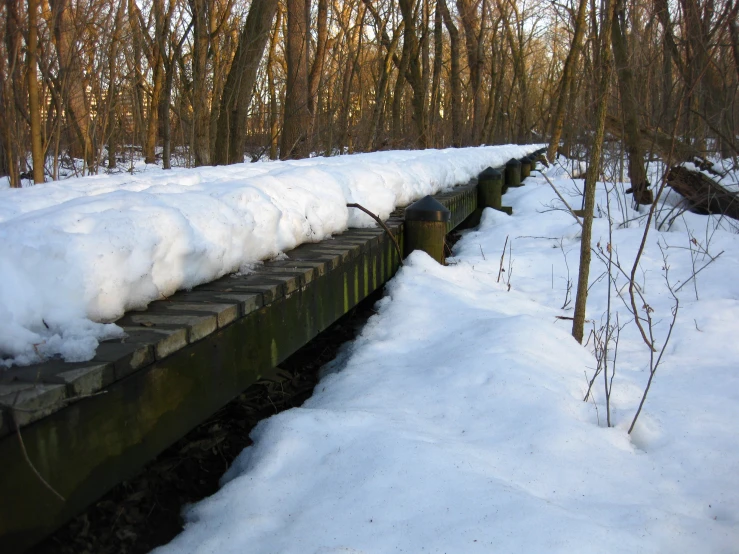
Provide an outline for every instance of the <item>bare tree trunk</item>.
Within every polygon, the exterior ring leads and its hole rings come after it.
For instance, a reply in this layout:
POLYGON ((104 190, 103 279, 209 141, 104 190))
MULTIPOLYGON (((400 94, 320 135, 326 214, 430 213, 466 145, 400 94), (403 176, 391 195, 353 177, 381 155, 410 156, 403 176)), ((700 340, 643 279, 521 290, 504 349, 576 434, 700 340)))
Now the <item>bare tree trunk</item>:
POLYGON ((729 22, 729 27, 732 51, 734 63, 734 67, 739 80, 739 23, 735 20, 729 22))
POLYGON ((437 0, 437 4, 440 8, 444 23, 449 33, 450 37, 451 75, 450 74, 451 84, 452 142, 453 147, 462 147, 462 101, 460 59, 459 32, 452 19, 445 0, 437 0))
MULTIPOLYGON (((431 74, 430 65, 430 11, 429 0, 423 0, 423 15, 421 45, 422 75, 423 98, 429 99, 430 78, 431 74)), ((430 111, 427 106, 424 111, 425 120, 423 124, 425 129, 429 132, 430 111)))
MULTIPOLYGON (((319 87, 323 70, 325 59, 328 30, 327 22, 328 16, 328 0, 318 0, 317 15, 317 33, 316 50, 308 79, 308 108, 314 123, 316 116, 316 110, 319 87)), ((310 4, 306 3, 306 7, 310 4)))
POLYGON ((614 0, 605 0, 605 7, 598 48, 600 53, 600 75, 597 87, 597 110, 593 140, 585 182, 585 212, 582 229, 579 272, 573 319, 572 336, 581 344, 583 339, 586 309, 591 252, 592 227, 595 198, 596 184, 600 174, 603 141, 605 133, 605 122, 608 104, 608 90, 611 73, 611 51, 609 47, 609 38, 614 19, 614 0))
POLYGON ((391 42, 386 47, 387 50, 380 70, 379 82, 377 88, 368 138, 366 150, 375 150, 379 148, 378 140, 381 129, 381 123, 382 115, 384 111, 385 101, 393 60, 402 31, 403 23, 401 22, 399 26, 395 31, 391 42))
POLYGON ((257 70, 269 37, 277 7, 277 0, 252 0, 245 24, 241 31, 237 48, 224 88, 220 105, 216 143, 213 162, 217 165, 239 163, 243 161, 247 114, 256 80, 257 70))
POLYGON ((38 24, 38 0, 28 0, 28 17, 29 25, 27 49, 27 72, 29 103, 29 111, 31 122, 31 148, 33 164, 33 173, 34 183, 41 183, 45 182, 44 173, 44 153, 42 145, 41 128, 41 118, 37 78, 38 24))
POLYGON ((553 116, 552 133, 547 153, 547 157, 550 162, 553 162, 558 148, 562 133, 564 123, 565 107, 568 95, 579 58, 582 41, 584 35, 586 15, 587 0, 579 0, 579 4, 577 14, 574 21, 574 31, 572 43, 564 65, 556 108, 553 116))
POLYGON ((171 130, 170 111, 174 74, 174 59, 169 59, 166 64, 166 71, 165 82, 162 96, 160 112, 163 120, 162 131, 162 167, 166 170, 171 169, 171 130))
POLYGON ((625 130, 626 145, 629 161, 628 172, 631 183, 632 194, 637 204, 651 204, 653 200, 653 195, 649 188, 645 169, 644 152, 640 141, 638 114, 639 107, 636 98, 632 70, 629 62, 628 51, 624 26, 624 8, 623 0, 614 0, 616 4, 611 32, 613 52, 617 70, 622 112, 625 130))
MULTIPOLYGON (((339 141, 340 149, 347 145, 350 154, 352 151, 352 140, 353 140, 350 117, 350 105, 353 80, 357 72, 359 56, 361 52, 361 41, 363 22, 365 11, 364 4, 360 4, 354 26, 347 42, 348 46, 347 51, 347 62, 343 77, 342 90, 342 102, 340 114, 340 121, 339 125, 341 130, 339 141)), ((349 18, 345 23, 348 29, 349 23, 349 18)))
POLYGON ((117 108, 119 91, 118 86, 118 55, 120 48, 123 23, 123 19, 125 14, 125 3, 121 2, 116 11, 114 27, 108 52, 108 80, 109 78, 107 105, 108 118, 108 159, 107 166, 109 170, 116 168, 117 164, 116 152, 117 148, 118 132, 118 125, 117 108))
POLYGON ((443 38, 441 2, 437 0, 435 9, 434 22, 434 56, 431 85, 431 95, 430 110, 429 131, 430 135, 433 139, 432 146, 437 147, 440 145, 439 138, 438 122, 440 117, 440 94, 441 74, 443 58, 443 38))
POLYGON ((193 94, 194 157, 196 166, 209 165, 210 161, 209 126, 210 112, 208 108, 209 93, 206 87, 207 81, 207 59, 210 40, 207 0, 189 0, 193 19, 193 55, 192 60, 193 94))
POLYGON ((274 76, 273 65, 276 64, 276 51, 282 19, 282 11, 278 6, 275 27, 270 44, 267 66, 269 95, 270 99, 270 152, 269 156, 271 160, 276 160, 278 156, 279 118, 276 89, 274 81, 274 76))
POLYGON ((410 55, 407 53, 410 49, 410 43, 404 42, 393 93, 391 132, 393 147, 398 148, 401 142, 402 130, 402 103, 406 82, 406 76, 410 61, 410 55))
POLYGON ((408 64, 407 79, 413 91, 412 103, 413 109, 413 118, 417 132, 415 143, 417 147, 422 149, 426 147, 427 140, 425 122, 426 124, 426 98, 424 92, 421 63, 419 59, 420 47, 417 33, 416 16, 414 12, 413 0, 398 0, 404 23, 404 43, 408 43, 408 49, 404 47, 403 54, 404 58, 408 55, 408 64))
POLYGON ((304 157, 307 153, 307 135, 310 122, 310 114, 308 110, 307 33, 305 18, 305 0, 287 0, 287 28, 286 47, 287 73, 281 153, 281 159, 304 157))
MULTIPOLYGON (((464 28, 471 89, 472 104, 470 144, 478 144, 480 141, 482 125, 482 101, 481 78, 483 60, 481 55, 480 46, 482 35, 480 22, 476 12, 477 2, 472 3, 468 0, 457 0, 457 5, 464 28)), ((485 1, 483 0, 483 13, 485 1)))
POLYGON ((90 134, 90 117, 85 90, 85 80, 80 65, 76 42, 78 38, 75 28, 70 0, 48 0, 52 10, 54 38, 59 61, 59 75, 62 86, 62 94, 68 118, 77 140, 76 151, 72 150, 74 156, 83 158, 87 163, 88 171, 93 172, 95 168, 96 153, 90 134))
POLYGON ((13 130, 18 112, 17 108, 11 106, 11 96, 16 97, 15 93, 11 93, 11 82, 21 82, 20 76, 21 62, 20 58, 21 46, 21 40, 19 14, 19 0, 5 0, 6 11, 5 28, 5 44, 9 63, 9 67, 5 67, 5 57, 0 54, 0 128, 2 132, 2 139, 5 161, 5 171, 9 177, 10 187, 15 188, 21 187, 19 164, 19 158, 13 135, 13 130))

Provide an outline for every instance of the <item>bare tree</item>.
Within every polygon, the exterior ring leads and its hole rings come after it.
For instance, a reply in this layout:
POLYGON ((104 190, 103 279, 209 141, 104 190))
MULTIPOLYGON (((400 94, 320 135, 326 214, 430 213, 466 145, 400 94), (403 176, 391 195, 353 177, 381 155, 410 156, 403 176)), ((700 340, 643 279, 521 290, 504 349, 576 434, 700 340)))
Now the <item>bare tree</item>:
POLYGON ((573 337, 581 344, 583 339, 591 255, 592 222, 594 213, 596 184, 599 177, 602 158, 602 149, 605 132, 605 122, 608 104, 608 89, 612 71, 611 52, 609 44, 614 17, 615 0, 605 0, 598 43, 599 63, 597 70, 599 74, 599 79, 597 85, 597 112, 595 120, 595 127, 585 183, 585 200, 580 252, 580 262, 572 331, 573 337))
POLYGON ((241 30, 235 55, 225 83, 220 105, 216 143, 213 162, 217 165, 239 163, 243 161, 247 115, 256 80, 257 70, 267 43, 277 7, 277 0, 252 0, 246 20, 241 30))

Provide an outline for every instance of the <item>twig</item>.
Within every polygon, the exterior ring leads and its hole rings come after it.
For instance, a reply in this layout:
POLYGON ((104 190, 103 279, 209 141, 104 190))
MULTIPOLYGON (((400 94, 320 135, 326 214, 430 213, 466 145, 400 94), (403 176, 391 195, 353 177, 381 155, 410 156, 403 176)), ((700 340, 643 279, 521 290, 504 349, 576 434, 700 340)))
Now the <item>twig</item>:
MULTIPOLYGON (((102 390, 97 392, 93 393, 70 397, 59 401, 58 406, 63 407, 81 400, 107 394, 109 390, 102 390)), ((0 402, 0 407, 9 411, 15 411, 29 413, 37 412, 39 408, 23 408, 0 402)))
POLYGON ((549 184, 554 191, 562 202, 564 203, 568 210, 570 214, 574 217, 578 224, 582 227, 583 224, 579 217, 576 215, 574 211, 557 189, 549 178, 543 172, 539 172, 545 179, 549 184))
POLYGON ((357 203, 348 203, 347 207, 359 209, 371 217, 387 232, 394 244, 396 250, 398 254, 400 265, 404 265, 403 263, 403 259, 401 250, 396 238, 390 230, 382 220, 376 215, 364 207, 357 203))
POLYGON ((505 254, 505 252, 508 241, 509 236, 507 234, 505 241, 503 251, 501 255, 500 262, 499 271, 496 282, 498 283, 500 282, 500 278, 503 271, 503 265, 505 254))
POLYGON ((681 288, 686 284, 696 277, 698 273, 699 273, 709 265, 721 256, 725 252, 722 251, 714 257, 698 270, 688 279, 679 286, 675 291, 676 292, 680 291, 681 288))
MULTIPOLYGON (((656 362, 653 362, 654 356, 654 349, 650 354, 650 375, 638 407, 628 431, 630 435, 637 421, 647 397, 649 391, 655 374, 660 364, 675 325, 679 308, 679 300, 672 288, 669 281, 669 266, 667 263, 667 258, 660 244, 660 249, 662 252, 665 271, 665 280, 668 289, 674 301, 674 306, 672 310, 672 318, 667 335, 657 358, 656 362)), ((647 310, 648 323, 652 345, 654 343, 652 332, 653 327, 651 317, 647 310)))
POLYGON ((29 457, 23 440, 19 425, 15 417, 13 409, 8 411, 15 427, 20 446, 24 459, 32 471, 43 485, 56 497, 63 502, 67 500, 59 493, 46 481, 33 464, 29 457))
POLYGON ((512 243, 513 241, 511 240, 508 246, 509 250, 508 263, 508 267, 506 283, 507 285, 507 290, 510 291, 511 287, 510 282, 512 275, 512 243))

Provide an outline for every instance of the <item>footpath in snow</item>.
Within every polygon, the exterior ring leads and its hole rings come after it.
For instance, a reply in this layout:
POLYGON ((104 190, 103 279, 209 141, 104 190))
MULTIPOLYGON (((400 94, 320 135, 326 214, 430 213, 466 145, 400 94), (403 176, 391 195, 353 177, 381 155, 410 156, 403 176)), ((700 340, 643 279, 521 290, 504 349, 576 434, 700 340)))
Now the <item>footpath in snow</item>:
MULTIPOLYGON (((578 266, 579 226, 567 212, 542 178, 529 178, 525 187, 509 191, 504 200, 515 208, 513 217, 486 209, 480 227, 462 237, 448 266, 442 267, 420 252, 413 253, 390 285, 360 337, 326 368, 326 374, 306 404, 263 421, 253 432, 254 445, 244 450, 224 477, 221 491, 186 510, 186 530, 156 554, 255 553, 523 552, 736 553, 739 543, 739 378, 735 367, 739 354, 739 237, 730 222, 686 213, 662 233, 652 229, 637 280, 652 311, 657 348, 662 348, 672 317, 673 301, 665 281, 665 266, 673 291, 709 259, 698 246, 719 257, 676 293, 681 301, 676 323, 644 409, 631 436, 627 432, 647 380, 650 355, 623 302, 623 277, 609 285, 604 264, 594 259, 588 309, 589 328, 605 325, 608 286, 612 286, 612 318, 619 317, 620 330, 611 401, 613 428, 606 428, 602 378, 596 382, 592 401, 582 401, 595 366, 592 341, 581 347, 570 335, 570 322, 556 317, 572 315, 567 282, 574 289, 578 266), (506 236, 509 246, 498 283, 500 258, 506 236)), ((611 249, 629 269, 642 235, 639 215, 612 197, 613 237, 610 244, 605 187, 600 183, 592 246, 611 249)), ((549 173, 572 206, 580 207, 576 190, 583 185, 552 169, 549 173)))
POLYGON ((414 151, 398 151, 335 157, 165 171, 155 168, 131 175, 101 176, 72 179, 25 188, 0 190, 0 366, 30 364, 58 354, 69 362, 93 358, 98 341, 123 335, 123 331, 112 323, 127 310, 144 308, 149 302, 241 270, 246 272, 251 264, 274 257, 304 242, 316 242, 353 227, 374 226, 374 221, 359 210, 347 210, 346 203, 359 203, 385 220, 394 208, 465 182, 488 166, 500 166, 513 157, 519 158, 537 149, 537 145, 414 151))

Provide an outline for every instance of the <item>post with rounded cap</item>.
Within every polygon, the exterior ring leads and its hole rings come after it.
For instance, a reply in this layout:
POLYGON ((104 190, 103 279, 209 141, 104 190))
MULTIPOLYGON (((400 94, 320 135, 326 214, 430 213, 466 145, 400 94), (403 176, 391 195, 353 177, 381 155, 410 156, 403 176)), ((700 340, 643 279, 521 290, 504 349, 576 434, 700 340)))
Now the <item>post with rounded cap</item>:
POLYGON ((517 187, 521 186, 521 162, 513 157, 512 159, 507 162, 505 168, 505 183, 507 187, 517 187))
POLYGON ((503 181, 503 176, 501 172, 491 167, 488 167, 478 175, 478 208, 483 208, 488 207, 500 210, 502 207, 503 181))
POLYGON ((428 254, 440 264, 444 264, 444 243, 447 227, 447 223, 451 217, 451 211, 429 195, 421 199, 405 209, 404 244, 406 257, 413 250, 422 250, 428 254))
POLYGON ((521 158, 521 180, 522 180, 529 176, 531 171, 531 158, 528 156, 524 156, 526 157, 521 158))
POLYGON ((535 171, 537 168, 537 161, 539 156, 538 152, 534 152, 528 156, 530 160, 531 164, 530 171, 531 172, 535 171))

